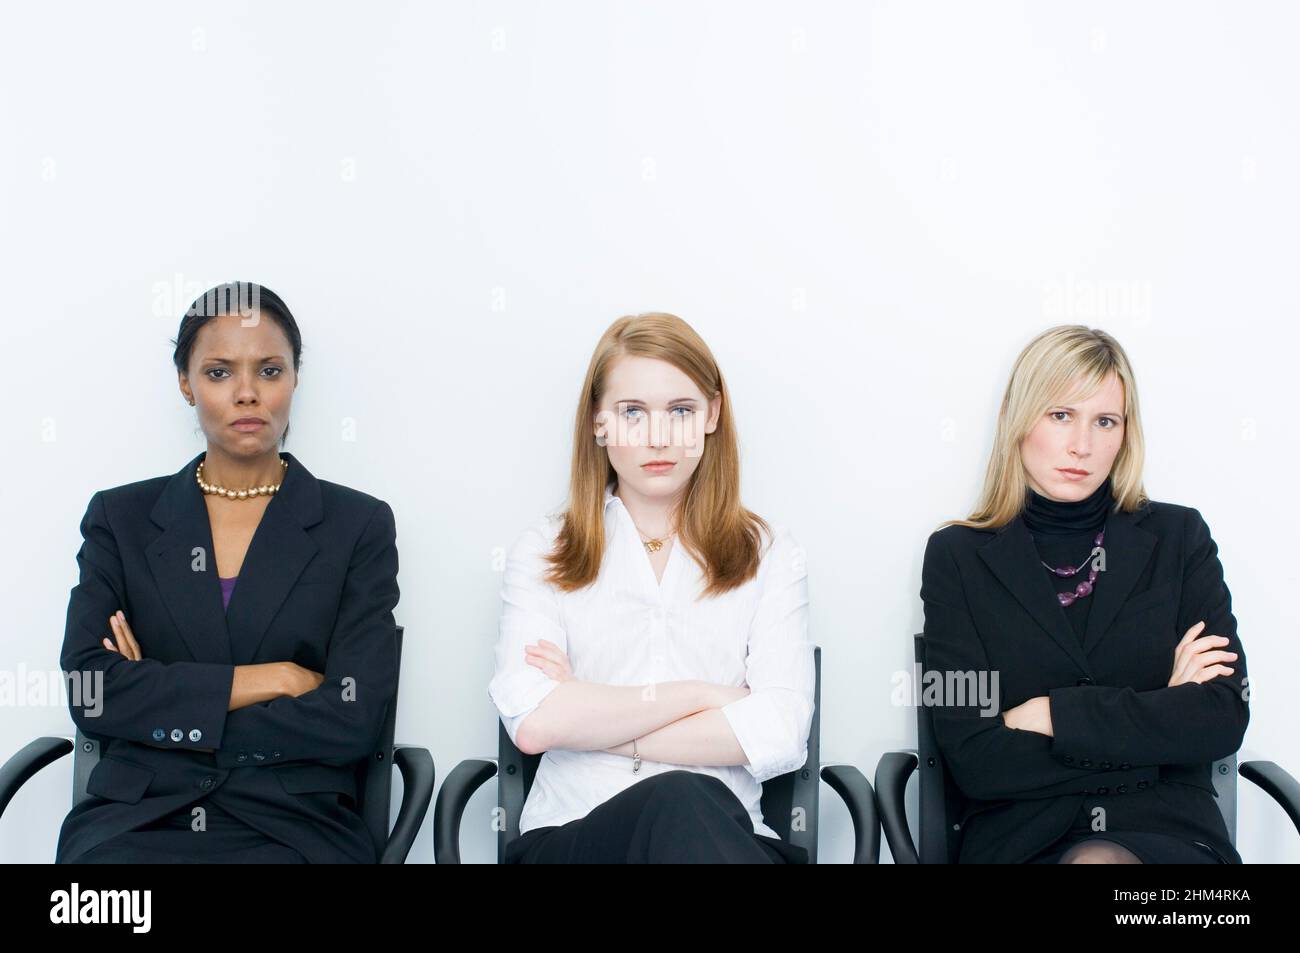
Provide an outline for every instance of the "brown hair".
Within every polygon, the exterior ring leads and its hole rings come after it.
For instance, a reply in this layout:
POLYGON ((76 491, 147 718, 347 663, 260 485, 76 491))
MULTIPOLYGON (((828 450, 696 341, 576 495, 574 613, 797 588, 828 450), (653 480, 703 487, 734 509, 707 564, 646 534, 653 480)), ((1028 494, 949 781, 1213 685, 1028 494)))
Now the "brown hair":
POLYGON ((621 356, 640 356, 664 360, 685 373, 708 398, 721 396, 720 412, 714 432, 708 435, 698 464, 673 514, 678 528, 678 542, 703 566, 707 583, 704 594, 712 597, 736 588, 756 575, 761 557, 761 530, 772 532, 765 520, 741 506, 739 490, 739 450, 726 383, 710 350, 693 328, 679 317, 663 312, 620 317, 603 333, 593 353, 579 399, 575 422, 569 499, 554 549, 548 556, 547 580, 566 592, 580 589, 595 582, 603 559, 605 543, 604 501, 606 485, 617 476, 605 450, 595 441, 594 422, 612 365, 621 356))

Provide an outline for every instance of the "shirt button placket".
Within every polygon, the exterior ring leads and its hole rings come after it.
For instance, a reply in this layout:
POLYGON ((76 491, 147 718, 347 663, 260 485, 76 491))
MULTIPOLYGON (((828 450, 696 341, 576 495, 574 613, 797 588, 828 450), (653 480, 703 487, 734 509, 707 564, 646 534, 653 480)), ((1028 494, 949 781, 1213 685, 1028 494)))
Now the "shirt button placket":
POLYGON ((661 603, 651 609, 651 631, 652 639, 651 644, 654 661, 655 675, 656 681, 661 682, 667 680, 668 658, 668 642, 666 628, 666 612, 661 603))

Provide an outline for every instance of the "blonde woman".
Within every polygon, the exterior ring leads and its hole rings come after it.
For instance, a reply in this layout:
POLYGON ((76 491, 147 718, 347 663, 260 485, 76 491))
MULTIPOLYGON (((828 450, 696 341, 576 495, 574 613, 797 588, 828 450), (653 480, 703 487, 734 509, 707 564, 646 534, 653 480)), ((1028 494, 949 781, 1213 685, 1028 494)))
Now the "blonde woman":
POLYGON ((1144 446, 1134 372, 1122 348, 1108 333, 1079 326, 1063 326, 1039 334, 1017 358, 1004 397, 983 493, 970 518, 950 521, 929 538, 922 571, 927 667, 945 673, 974 673, 992 688, 996 707, 953 696, 933 712, 937 742, 966 801, 960 858, 962 862, 1240 863, 1214 799, 1210 763, 1238 751, 1249 717, 1245 659, 1216 547, 1205 521, 1195 508, 1149 500, 1143 485, 1144 446))
POLYGON ((505 860, 512 863, 807 862, 807 852, 778 839, 760 812, 761 781, 802 767, 814 706, 813 646, 807 636, 808 594, 802 554, 789 533, 773 527, 740 504, 738 447, 726 385, 708 346, 684 320, 665 313, 619 318, 597 343, 578 401, 568 507, 522 534, 507 556, 495 673, 488 691, 512 740, 525 753, 544 753, 505 860))

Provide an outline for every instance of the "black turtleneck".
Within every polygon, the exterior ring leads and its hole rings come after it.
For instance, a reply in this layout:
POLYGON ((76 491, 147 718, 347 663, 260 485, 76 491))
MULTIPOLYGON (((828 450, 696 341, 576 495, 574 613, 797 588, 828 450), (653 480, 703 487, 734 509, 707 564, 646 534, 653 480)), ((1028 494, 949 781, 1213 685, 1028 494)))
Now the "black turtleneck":
MULTIPOLYGON (((1028 488, 1022 518, 1035 543, 1040 559, 1052 566, 1077 566, 1090 561, 1094 538, 1105 525, 1107 516, 1114 504, 1111 481, 1109 477, 1088 498, 1072 502, 1055 501, 1028 488)), ((1095 592, 1063 609, 1078 638, 1082 641, 1092 603, 1096 596, 1095 592)), ((1073 577, 1058 577, 1040 564, 1038 571, 1047 577, 1055 592, 1071 591, 1089 575, 1087 567, 1073 577)), ((1104 574, 1100 574, 1094 586, 1099 587, 1105 583, 1104 574)))

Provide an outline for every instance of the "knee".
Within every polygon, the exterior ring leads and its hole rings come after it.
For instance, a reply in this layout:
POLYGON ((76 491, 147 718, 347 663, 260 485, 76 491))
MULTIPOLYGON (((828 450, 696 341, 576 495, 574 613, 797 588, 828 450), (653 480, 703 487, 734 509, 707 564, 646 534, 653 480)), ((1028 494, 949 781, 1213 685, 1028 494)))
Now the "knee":
POLYGON ((640 784, 649 786, 645 792, 648 802, 661 808, 666 807, 681 809, 693 808, 706 804, 720 804, 736 797, 720 778, 712 775, 681 769, 674 769, 647 779, 640 784))
POLYGON ((1061 857, 1060 864, 1077 864, 1090 863, 1105 864, 1126 863, 1141 863, 1140 859, 1126 848, 1116 843, 1104 841, 1083 842, 1071 848, 1061 857))
POLYGON ((652 786, 657 792, 674 795, 687 795, 699 791, 705 791, 712 787, 720 786, 726 790, 726 785, 718 777, 684 769, 674 769, 647 779, 642 783, 652 786))

